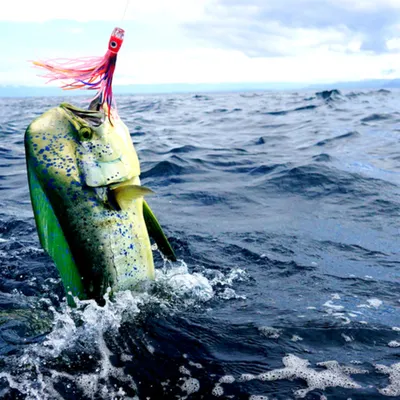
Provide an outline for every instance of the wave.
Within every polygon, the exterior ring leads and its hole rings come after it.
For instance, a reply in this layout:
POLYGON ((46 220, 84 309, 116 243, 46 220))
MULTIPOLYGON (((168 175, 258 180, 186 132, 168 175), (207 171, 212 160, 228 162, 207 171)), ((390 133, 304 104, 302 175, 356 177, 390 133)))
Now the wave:
POLYGON ((381 121, 391 119, 394 117, 390 114, 386 114, 380 113, 381 114, 375 113, 374 114, 368 115, 368 116, 361 119, 361 122, 366 122, 381 121))
POLYGON ((390 189, 394 186, 388 182, 354 173, 338 170, 332 166, 328 166, 321 164, 309 164, 307 165, 282 170, 270 176, 266 176, 260 181, 252 185, 263 187, 267 187, 273 185, 277 190, 309 197, 325 197, 340 196, 344 195, 350 198, 355 198, 362 195, 364 199, 371 196, 376 196, 383 187, 390 189))
POLYGON ((324 100, 330 101, 338 99, 342 97, 342 93, 338 90, 337 89, 334 89, 330 90, 325 90, 320 92, 316 92, 315 95, 318 98, 320 98, 324 100))
POLYGON ((261 400, 263 396, 289 398, 298 395, 341 398, 382 398, 389 393, 396 397, 395 377, 400 327, 398 308, 399 271, 398 216, 400 212, 397 91, 346 91, 325 93, 281 92, 188 94, 176 95, 117 96, 118 112, 131 131, 141 164, 143 185, 153 187, 158 195, 149 201, 181 261, 170 265, 153 246, 157 280, 140 292, 120 292, 102 308, 91 302, 80 302, 75 310, 66 308, 64 291, 54 264, 40 247, 30 203, 24 157, 23 132, 34 117, 63 100, 59 98, 45 99, 0 100, 0 392, 6 398, 36 399, 65 398, 212 398, 217 396, 261 400), (350 367, 368 370, 368 374, 351 372, 350 367))
POLYGON ((354 132, 350 132, 331 138, 325 139, 316 143, 315 146, 324 146, 332 144, 334 144, 338 141, 342 141, 344 139, 352 139, 360 136, 360 134, 356 131, 352 131, 354 132))
POLYGON ((286 115, 292 113, 303 111, 313 110, 317 108, 319 106, 315 105, 308 105, 304 106, 298 107, 294 109, 284 110, 274 111, 264 112, 263 114, 267 115, 280 116, 286 115))
POLYGON ((142 172, 141 177, 144 179, 152 177, 152 178, 159 177, 165 177, 178 176, 190 173, 196 172, 196 169, 192 167, 179 165, 178 163, 170 161, 162 161, 159 162, 151 168, 142 172))

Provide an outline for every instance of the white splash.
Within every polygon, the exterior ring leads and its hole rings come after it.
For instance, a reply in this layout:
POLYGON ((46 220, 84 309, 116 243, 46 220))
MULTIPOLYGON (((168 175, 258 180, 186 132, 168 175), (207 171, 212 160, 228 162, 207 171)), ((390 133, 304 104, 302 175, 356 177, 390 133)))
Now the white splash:
POLYGON ((296 342, 303 341, 303 338, 297 335, 293 335, 291 339, 291 341, 296 342))
POLYGON ((322 305, 325 307, 330 308, 336 310, 343 310, 344 308, 344 306, 338 305, 333 304, 333 300, 330 300, 326 302, 322 305))
POLYGON ((395 331, 400 332, 400 327, 392 327, 392 330, 395 331))
POLYGON ((189 365, 190 365, 198 369, 202 369, 203 368, 202 364, 193 362, 194 361, 189 361, 189 365))
POLYGON ((171 293, 179 297, 185 297, 190 298, 193 300, 207 301, 214 297, 214 292, 210 282, 204 275, 197 273, 189 273, 187 265, 182 260, 181 264, 172 268, 164 268, 156 270, 156 283, 165 287, 171 293))
POLYGON ((235 378, 231 375, 226 375, 224 376, 219 379, 219 383, 230 383, 228 384, 235 382, 235 378))
MULTIPOLYGON (((124 322, 134 322, 146 305, 156 305, 162 310, 167 309, 173 311, 183 306, 207 302, 215 296, 213 285, 222 284, 228 287, 236 280, 241 280, 245 273, 232 269, 227 275, 221 274, 211 280, 199 273, 190 273, 186 264, 182 262, 157 271, 155 282, 147 287, 147 291, 142 292, 122 291, 115 294, 111 301, 108 292, 105 297, 105 306, 100 306, 93 300, 81 301, 75 298, 76 308, 69 308, 65 302, 59 310, 52 307, 50 298, 41 301, 53 314, 53 329, 47 336, 44 342, 26 346, 24 355, 8 358, 11 371, 0 375, 7 380, 10 388, 15 388, 28 400, 44 400, 61 398, 55 387, 60 380, 73 383, 87 398, 96 398, 133 399, 138 397, 128 397, 126 391, 137 392, 137 385, 130 376, 125 374, 122 368, 114 367, 109 359, 113 353, 107 346, 105 337, 118 336, 118 330, 124 322), (63 355, 66 350, 73 350, 81 343, 85 343, 90 359, 92 354, 96 354, 93 371, 87 373, 61 372, 47 367, 50 361, 63 355), (119 381, 121 386, 114 384, 119 381)), ((190 376, 190 371, 184 367, 180 370, 183 375, 181 389, 188 396, 196 392, 201 388, 198 380, 190 376)), ((122 361, 131 361, 133 356, 124 352, 121 356, 122 361)), ((145 343, 146 348, 152 355, 156 349, 149 343, 145 343)), ((203 365, 193 363, 194 367, 200 369, 203 365)))
POLYGON ((282 332, 282 330, 276 328, 265 326, 259 327, 259 329, 261 334, 270 339, 278 339, 280 336, 282 332))
POLYGON ((389 375, 389 380, 390 384, 386 387, 382 389, 378 389, 381 394, 394 397, 396 396, 400 396, 400 363, 396 363, 391 366, 379 365, 375 365, 376 370, 381 373, 389 375))
POLYGON ((354 341, 354 338, 350 336, 343 333, 341 335, 345 341, 349 343, 350 342, 354 341))
POLYGON ((213 389, 212 391, 212 395, 216 397, 219 397, 223 395, 224 394, 224 390, 222 386, 221 385, 217 383, 213 389))
POLYGON ((246 298, 246 296, 237 294, 234 289, 230 288, 225 288, 223 292, 219 293, 218 297, 219 297, 225 300, 236 299, 240 299, 245 300, 246 298))
POLYGON ((189 395, 198 391, 199 391, 200 387, 200 385, 199 381, 195 378, 186 378, 185 377, 184 382, 181 386, 182 391, 186 392, 187 395, 189 395))
POLYGON ((190 376, 191 374, 189 370, 184 366, 180 366, 179 371, 181 373, 185 375, 189 375, 190 376))
POLYGON ((262 381, 273 381, 286 379, 290 380, 301 379, 307 382, 307 388, 298 390, 294 393, 297 397, 304 398, 310 392, 316 389, 324 390, 329 387, 339 387, 357 389, 362 387, 350 378, 350 374, 363 374, 368 372, 368 371, 348 366, 340 366, 337 361, 330 361, 318 363, 317 366, 327 368, 322 371, 317 371, 309 367, 309 361, 300 358, 294 355, 290 354, 282 359, 285 368, 277 369, 256 375, 242 375, 240 381, 248 381, 254 379, 262 381))
POLYGON ((379 299, 375 298, 371 298, 373 299, 367 299, 367 301, 371 307, 377 308, 381 306, 383 302, 379 299))
POLYGON ((245 382, 250 381, 256 379, 257 376, 252 374, 246 373, 245 373, 241 375, 238 380, 240 382, 245 382))

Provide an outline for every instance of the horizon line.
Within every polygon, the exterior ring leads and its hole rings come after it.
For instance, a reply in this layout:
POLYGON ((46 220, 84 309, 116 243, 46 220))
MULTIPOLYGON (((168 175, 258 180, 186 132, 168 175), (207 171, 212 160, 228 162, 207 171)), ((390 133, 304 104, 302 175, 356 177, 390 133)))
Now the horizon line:
MULTIPOLYGON (((319 83, 279 82, 229 82, 207 83, 156 83, 118 84, 114 86, 114 95, 166 94, 171 93, 222 92, 244 92, 248 91, 255 92, 260 91, 319 90, 330 90, 379 89, 393 89, 400 88, 400 78, 385 79, 380 78, 378 79, 365 79, 357 81, 344 81, 319 83)), ((20 84, 0 84, 0 97, 40 97, 51 96, 58 97, 87 96, 91 94, 86 90, 66 91, 56 86, 35 86, 20 84)))

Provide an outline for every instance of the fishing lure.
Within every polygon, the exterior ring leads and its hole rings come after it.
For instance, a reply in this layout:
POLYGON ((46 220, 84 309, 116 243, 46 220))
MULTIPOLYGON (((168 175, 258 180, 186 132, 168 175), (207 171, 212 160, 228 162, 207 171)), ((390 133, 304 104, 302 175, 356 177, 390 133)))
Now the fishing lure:
POLYGON ((111 109, 116 107, 113 99, 112 82, 116 64, 117 55, 122 45, 125 33, 123 29, 116 27, 111 34, 106 54, 102 57, 87 57, 79 59, 58 59, 43 61, 33 61, 33 65, 47 69, 49 71, 44 77, 49 79, 47 83, 54 81, 62 81, 67 82, 60 87, 65 90, 83 89, 94 90, 98 91, 94 98, 99 100, 101 106, 107 103, 108 114, 108 118, 111 124, 111 109))

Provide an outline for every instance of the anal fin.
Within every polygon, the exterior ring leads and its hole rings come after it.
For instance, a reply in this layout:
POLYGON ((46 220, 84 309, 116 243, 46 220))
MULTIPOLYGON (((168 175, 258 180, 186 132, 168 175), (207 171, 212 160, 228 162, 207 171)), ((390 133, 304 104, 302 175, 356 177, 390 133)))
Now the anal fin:
POLYGON ((172 261, 176 261, 177 259, 173 249, 172 248, 158 221, 149 206, 145 200, 143 202, 143 213, 146 224, 148 230, 149 236, 153 238, 161 252, 163 253, 165 257, 172 261))

